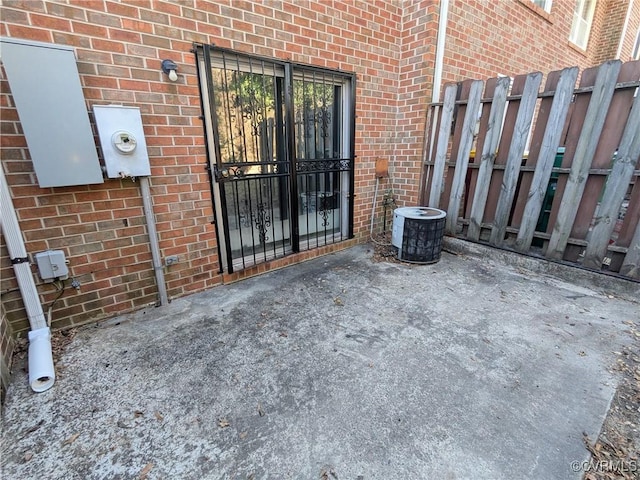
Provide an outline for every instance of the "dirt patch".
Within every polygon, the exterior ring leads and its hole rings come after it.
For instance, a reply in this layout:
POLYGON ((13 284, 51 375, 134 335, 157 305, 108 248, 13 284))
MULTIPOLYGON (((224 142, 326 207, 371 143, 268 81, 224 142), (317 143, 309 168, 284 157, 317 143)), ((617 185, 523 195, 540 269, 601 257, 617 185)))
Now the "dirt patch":
MULTIPOLYGON (((72 328, 70 329, 53 331, 51 334, 51 343, 54 366, 57 366, 59 359, 73 339, 77 333, 77 328, 72 328)), ((22 362, 28 354, 29 342, 27 337, 21 337, 16 340, 12 360, 12 366, 18 365, 16 361, 21 361, 21 363, 26 372, 27 366, 26 362, 22 362)))
POLYGON ((370 243, 373 248, 373 255, 372 260, 376 262, 382 262, 384 261, 394 263, 401 263, 397 258, 398 249, 391 244, 391 232, 387 231, 379 234, 374 234, 370 239, 370 243))
POLYGON ((630 328, 629 332, 632 337, 632 343, 624 348, 621 352, 617 352, 619 357, 614 368, 622 375, 622 380, 617 390, 599 436, 594 444, 586 434, 584 438, 586 447, 591 453, 591 459, 585 467, 584 480, 634 480, 640 478, 640 356, 640 331, 638 325, 628 321, 630 328))

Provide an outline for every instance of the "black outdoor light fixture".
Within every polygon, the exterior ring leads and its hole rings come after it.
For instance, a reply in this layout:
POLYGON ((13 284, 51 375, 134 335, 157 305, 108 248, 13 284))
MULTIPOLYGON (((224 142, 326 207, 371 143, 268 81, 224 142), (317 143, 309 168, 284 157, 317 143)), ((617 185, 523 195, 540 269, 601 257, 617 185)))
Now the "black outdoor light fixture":
POLYGON ((177 66, 175 62, 168 59, 162 61, 161 66, 163 73, 167 74, 170 80, 173 82, 177 81, 178 78, 177 73, 177 66))

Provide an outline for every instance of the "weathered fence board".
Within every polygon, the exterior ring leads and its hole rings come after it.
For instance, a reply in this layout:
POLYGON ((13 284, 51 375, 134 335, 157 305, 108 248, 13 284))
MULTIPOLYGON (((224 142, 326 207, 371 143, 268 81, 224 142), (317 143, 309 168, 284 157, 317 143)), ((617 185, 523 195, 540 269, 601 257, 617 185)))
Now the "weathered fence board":
MULTIPOLYGON (((628 248, 631 244, 632 238, 634 234, 636 226, 640 223, 640 180, 636 176, 629 198, 626 208, 615 243, 619 246, 628 248)), ((640 169, 640 159, 637 159, 639 163, 636 168, 640 169)))
POLYGON ((541 99, 538 109, 537 118, 531 135, 531 139, 528 150, 523 159, 523 164, 517 185, 518 194, 514 201, 511 218, 509 224, 513 227, 519 227, 522 222, 525 204, 526 204, 534 173, 544 136, 545 131, 554 97, 555 92, 561 72, 559 70, 548 73, 543 92, 539 96, 541 99))
POLYGON ((564 69, 560 74, 555 86, 555 92, 546 125, 535 170, 529 191, 528 200, 524 208, 523 219, 516 240, 515 248, 522 252, 528 251, 531 246, 536 226, 541 210, 557 152, 576 81, 578 72, 578 67, 564 69))
POLYGON ((558 214, 558 218, 548 245, 546 256, 552 259, 561 260, 570 235, 579 206, 598 141, 614 91, 615 86, 621 64, 619 61, 609 61, 600 66, 585 119, 584 124, 577 146, 563 198, 558 214))
POLYGON ((500 140, 502 122, 504 115, 507 95, 510 83, 510 77, 498 78, 493 93, 493 99, 490 110, 487 128, 481 153, 480 162, 470 215, 470 222, 467 236, 474 241, 479 241, 480 232, 491 178, 499 140, 500 140))
POLYGON ((527 77, 527 75, 518 75, 513 80, 511 87, 511 94, 507 97, 508 101, 502 128, 502 132, 497 150, 484 212, 483 218, 483 222, 493 224, 498 201, 509 151, 509 146, 512 138, 521 100, 522 95, 527 77))
MULTIPOLYGON (((634 96, 634 89, 619 90, 612 98, 593 158, 591 168, 602 168, 606 169, 611 167, 613 156, 620 142, 634 96)), ((592 221, 602 194, 607 176, 591 175, 587 179, 578 210, 576 214, 570 236, 572 238, 586 239, 592 225, 592 221)), ((640 78, 640 62, 630 62, 621 66, 617 81, 619 83, 640 78)), ((564 255, 564 260, 579 261, 584 249, 579 246, 567 245, 564 255)))
POLYGON ((455 235, 457 227, 458 212, 464 191, 466 174, 474 136, 474 132, 477 120, 481 97, 483 81, 474 81, 470 86, 469 96, 464 118, 459 146, 457 154, 456 164, 451 191, 446 220, 446 231, 455 235))
POLYGON ((527 76, 520 106, 514 128, 514 133, 510 146, 495 217, 491 234, 491 242, 497 245, 502 245, 515 192, 516 186, 529 131, 531 127, 538 92, 542 78, 542 73, 534 72, 527 76))
POLYGON ((435 156, 433 174, 429 199, 429 204, 438 209, 443 185, 444 170, 445 166, 448 144, 448 140, 450 135, 453 117, 454 105, 457 87, 454 83, 445 87, 444 100, 440 118, 440 124, 435 151, 435 156))
POLYGON ((538 72, 515 77, 510 95, 508 77, 487 80, 485 98, 480 98, 482 81, 470 80, 445 86, 444 102, 430 105, 430 130, 425 131, 434 141, 425 157, 423 191, 420 198, 429 199, 428 204, 447 211, 447 234, 556 260, 576 263, 595 270, 604 270, 640 280, 640 93, 640 61, 625 63, 610 61, 582 72, 580 85, 574 89, 577 72, 575 67, 549 73, 543 93, 538 93, 541 76, 538 72), (534 123, 531 144, 526 152, 530 127, 534 123), (476 153, 470 155, 475 143, 476 153))
POLYGON ((607 247, 615 226, 619 211, 623 201, 627 187, 632 179, 633 173, 640 154, 640 95, 636 95, 614 162, 612 169, 606 184, 603 198, 598 211, 585 253, 584 265, 591 268, 600 268, 607 251, 607 247))
MULTIPOLYGON (((470 91, 474 80, 469 79, 458 83, 458 87, 456 97, 456 110, 454 110, 454 123, 452 131, 452 136, 449 153, 449 158, 454 159, 458 159, 458 152, 460 148, 463 134, 463 119, 465 118, 470 91)), ((448 162, 445 167, 444 182, 443 191, 441 195, 441 204, 444 198, 449 200, 451 195, 453 180, 456 166, 455 162, 448 162)), ((442 208, 447 211, 447 206, 442 208)))
MULTIPOLYGON (((557 178, 555 195, 550 209, 548 226, 545 232, 551 234, 554 226, 556 222, 561 203, 560 200, 563 196, 573 160, 591 98, 591 91, 597 78, 598 68, 595 67, 584 70, 580 78, 579 88, 575 91, 574 99, 570 107, 568 118, 563 133, 563 140, 561 144, 564 148, 562 155, 561 167, 565 170, 558 174, 557 178), (575 93, 578 91, 582 93, 575 93)), ((574 245, 569 245, 567 249, 571 249, 574 245)))
POLYGON ((620 270, 620 274, 633 278, 640 279, 640 222, 636 227, 635 233, 620 270))

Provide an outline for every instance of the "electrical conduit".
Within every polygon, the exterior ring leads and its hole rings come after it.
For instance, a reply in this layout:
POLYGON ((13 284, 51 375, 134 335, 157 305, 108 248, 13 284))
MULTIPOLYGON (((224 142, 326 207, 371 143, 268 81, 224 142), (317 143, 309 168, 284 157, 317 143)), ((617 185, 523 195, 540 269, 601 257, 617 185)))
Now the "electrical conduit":
POLYGON ((161 258, 157 232, 153 211, 152 197, 151 196, 149 178, 145 176, 139 178, 141 187, 143 203, 151 249, 153 265, 156 278, 161 307, 169 304, 164 276, 163 267, 161 258))
POLYGON ((43 392, 52 387, 55 381, 55 373, 51 345, 51 334, 42 307, 30 267, 24 242, 3 169, 0 165, 0 223, 5 239, 25 308, 30 323, 28 359, 29 371, 29 384, 34 392, 43 392))

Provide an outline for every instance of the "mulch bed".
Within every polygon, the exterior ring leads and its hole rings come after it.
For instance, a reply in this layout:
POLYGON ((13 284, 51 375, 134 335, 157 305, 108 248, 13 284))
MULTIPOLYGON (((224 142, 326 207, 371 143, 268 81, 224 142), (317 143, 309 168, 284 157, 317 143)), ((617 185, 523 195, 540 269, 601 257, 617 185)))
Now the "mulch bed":
POLYGON ((622 377, 599 436, 595 443, 585 434, 584 438, 586 448, 591 452, 591 458, 585 470, 584 480, 635 480, 640 479, 640 326, 627 320, 632 342, 621 351, 617 352, 619 357, 614 368, 622 377))

